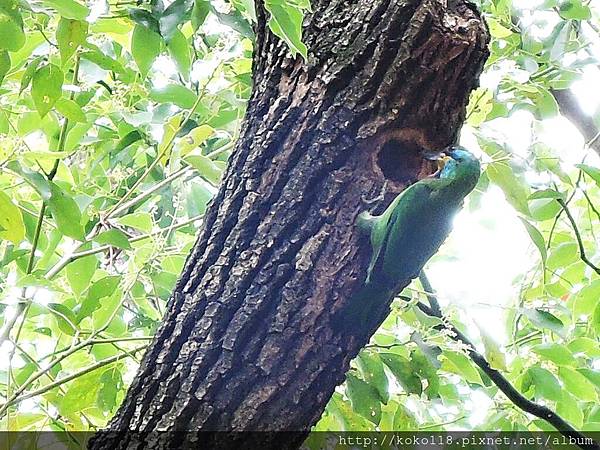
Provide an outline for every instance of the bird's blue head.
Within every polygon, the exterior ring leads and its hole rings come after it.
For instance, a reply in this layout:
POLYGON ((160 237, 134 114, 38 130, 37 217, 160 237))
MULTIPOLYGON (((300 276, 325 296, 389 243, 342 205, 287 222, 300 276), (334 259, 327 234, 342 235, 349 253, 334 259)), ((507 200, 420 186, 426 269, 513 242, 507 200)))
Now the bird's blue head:
POLYGON ((456 180, 467 193, 471 191, 476 185, 480 175, 480 162, 474 155, 464 148, 459 146, 453 146, 443 152, 449 157, 440 174, 440 178, 450 178, 456 180))

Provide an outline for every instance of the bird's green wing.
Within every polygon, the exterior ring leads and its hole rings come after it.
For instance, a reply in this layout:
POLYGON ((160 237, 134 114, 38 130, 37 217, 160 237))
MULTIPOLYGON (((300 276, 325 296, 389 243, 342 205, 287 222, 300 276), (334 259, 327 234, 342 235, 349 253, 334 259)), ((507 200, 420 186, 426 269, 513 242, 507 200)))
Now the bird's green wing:
POLYGON ((423 205, 429 202, 429 198, 434 191, 446 183, 439 183, 445 180, 426 179, 418 182, 412 185, 401 193, 389 206, 381 216, 372 216, 368 213, 361 215, 361 227, 370 234, 370 239, 372 250, 371 258, 367 273, 366 283, 372 283, 377 276, 373 275, 379 273, 385 276, 385 267, 382 266, 389 242, 394 239, 395 235, 403 233, 403 227, 406 226, 407 220, 410 216, 415 205, 423 205))

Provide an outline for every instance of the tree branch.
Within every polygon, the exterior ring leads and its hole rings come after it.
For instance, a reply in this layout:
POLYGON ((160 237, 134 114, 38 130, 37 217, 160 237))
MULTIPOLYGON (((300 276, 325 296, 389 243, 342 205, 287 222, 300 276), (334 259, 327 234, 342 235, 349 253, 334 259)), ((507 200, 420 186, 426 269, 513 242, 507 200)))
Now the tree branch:
MULTIPOLYGON (((96 254, 101 253, 113 247, 111 244, 106 244, 98 247, 87 250, 72 253, 66 255, 57 262, 53 267, 49 269, 45 276, 50 280, 54 278, 59 272, 72 262, 80 258, 96 254)), ((140 241, 160 234, 170 229, 172 230, 181 228, 202 219, 203 215, 198 215, 162 229, 149 233, 136 236, 129 239, 131 243, 140 241)))
MULTIPOLYGON (((472 342, 446 319, 441 312, 437 313, 430 307, 420 302, 415 305, 427 315, 441 319, 443 323, 434 327, 436 330, 448 330, 452 332, 450 338, 457 342, 464 344, 467 348, 467 353, 473 361, 509 399, 514 404, 522 410, 539 418, 547 422, 557 429, 563 436, 576 438, 578 442, 586 442, 587 437, 573 427, 558 414, 547 407, 531 401, 524 396, 497 370, 491 367, 491 366, 484 356, 477 352, 472 342)), ((585 450, 599 450, 600 446, 596 443, 590 444, 578 444, 579 447, 585 450)))
POLYGON ((568 89, 560 90, 552 89, 551 92, 558 104, 561 114, 569 120, 579 131, 583 136, 588 146, 600 154, 600 131, 594 122, 593 118, 586 114, 581 108, 575 95, 568 89))
POLYGON ((114 216, 115 214, 129 198, 143 181, 154 169, 165 155, 171 150, 175 142, 176 137, 191 118, 195 112, 208 90, 208 85, 213 79, 221 65, 219 65, 212 73, 208 79, 204 87, 197 97, 194 103, 181 122, 178 128, 166 143, 163 149, 157 153, 156 157, 149 165, 144 172, 113 206, 107 211, 103 218, 104 221, 114 216))
POLYGON ((34 391, 28 393, 19 397, 13 398, 5 403, 0 411, 0 416, 11 406, 19 403, 24 400, 41 395, 51 390, 77 378, 112 363, 124 358, 129 357, 133 354, 145 349, 148 345, 143 345, 125 353, 120 354, 101 360, 94 364, 79 371, 65 377, 56 380, 34 391))
POLYGON ((572 227, 575 234, 579 249, 580 257, 582 261, 592 269, 600 276, 600 268, 591 262, 587 257, 581 236, 577 224, 568 207, 564 200, 558 198, 557 201, 565 212, 572 227))
POLYGON ((428 301, 433 312, 437 315, 441 315, 441 311, 440 306, 434 291, 428 278, 424 270, 419 273, 419 280, 426 294, 428 301))

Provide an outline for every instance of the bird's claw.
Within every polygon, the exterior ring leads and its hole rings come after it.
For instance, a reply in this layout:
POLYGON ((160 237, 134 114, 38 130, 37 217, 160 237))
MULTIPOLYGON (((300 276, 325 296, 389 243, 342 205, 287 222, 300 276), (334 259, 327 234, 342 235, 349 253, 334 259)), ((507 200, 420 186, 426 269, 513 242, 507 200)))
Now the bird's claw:
POLYGON ((360 196, 362 200, 365 204, 370 205, 377 203, 385 199, 385 193, 387 190, 388 181, 386 179, 379 194, 375 197, 370 199, 367 199, 364 194, 360 196))

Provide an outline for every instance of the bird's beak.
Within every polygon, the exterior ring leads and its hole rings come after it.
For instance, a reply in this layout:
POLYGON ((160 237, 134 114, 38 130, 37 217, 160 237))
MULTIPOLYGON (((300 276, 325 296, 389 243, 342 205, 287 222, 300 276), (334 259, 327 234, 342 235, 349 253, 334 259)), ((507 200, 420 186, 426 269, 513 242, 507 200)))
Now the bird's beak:
POLYGON ((435 161, 437 161, 441 159, 445 155, 443 151, 434 151, 436 152, 430 151, 428 151, 423 153, 423 157, 428 160, 435 161))
POLYGON ((445 154, 438 160, 437 161, 438 170, 442 170, 445 166, 452 158, 449 156, 445 154))
POLYGON ((425 152, 423 155, 424 158, 432 161, 436 161, 437 169, 435 173, 428 176, 432 178, 437 178, 446 164, 451 158, 446 154, 445 150, 442 151, 432 152, 425 152))

